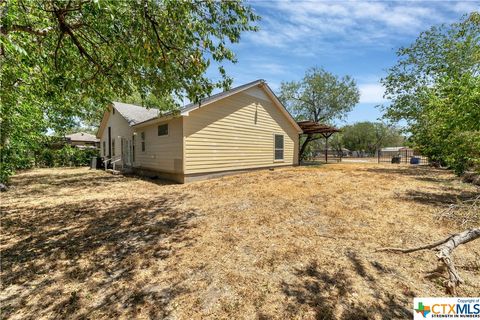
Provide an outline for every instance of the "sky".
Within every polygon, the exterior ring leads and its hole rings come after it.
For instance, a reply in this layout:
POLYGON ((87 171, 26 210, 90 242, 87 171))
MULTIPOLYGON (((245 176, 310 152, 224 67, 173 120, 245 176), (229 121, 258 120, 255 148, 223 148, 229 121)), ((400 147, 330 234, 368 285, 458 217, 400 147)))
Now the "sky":
POLYGON ((383 97, 383 88, 379 82, 386 74, 386 70, 397 62, 396 52, 398 48, 412 43, 420 33, 434 25, 459 21, 465 14, 475 10, 480 10, 480 1, 377 1, 373 2, 361 1, 257 1, 247 2, 262 19, 257 24, 261 31, 243 34, 239 44, 230 45, 238 60, 236 64, 225 64, 227 72, 234 80, 234 87, 258 79, 265 79, 271 88, 277 93, 282 81, 300 81, 306 70, 312 67, 322 67, 328 71, 340 76, 349 75, 356 79, 361 95, 359 104, 348 115, 344 122, 337 122, 338 125, 354 123, 360 121, 376 121, 383 113, 374 106, 388 103, 383 97))

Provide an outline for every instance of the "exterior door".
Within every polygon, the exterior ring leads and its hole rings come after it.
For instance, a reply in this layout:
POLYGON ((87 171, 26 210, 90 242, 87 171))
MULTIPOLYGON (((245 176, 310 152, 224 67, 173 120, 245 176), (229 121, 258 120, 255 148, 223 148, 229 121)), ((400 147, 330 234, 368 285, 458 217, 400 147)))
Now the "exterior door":
POLYGON ((111 132, 111 127, 108 127, 108 158, 111 158, 112 156, 112 149, 111 132))
POLYGON ((124 165, 126 165, 130 166, 133 164, 132 157, 132 141, 126 138, 122 138, 122 161, 124 165))

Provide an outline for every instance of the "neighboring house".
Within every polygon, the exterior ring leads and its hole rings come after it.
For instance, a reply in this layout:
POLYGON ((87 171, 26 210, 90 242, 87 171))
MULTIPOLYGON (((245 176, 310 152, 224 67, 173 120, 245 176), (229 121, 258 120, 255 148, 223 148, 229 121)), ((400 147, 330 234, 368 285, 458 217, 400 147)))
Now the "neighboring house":
POLYGON ((101 140, 101 155, 115 162, 118 167, 130 168, 139 173, 155 175, 182 183, 192 180, 234 171, 292 165, 298 165, 298 152, 299 136, 302 132, 299 126, 267 85, 264 80, 258 80, 222 93, 216 94, 203 100, 198 104, 190 104, 180 109, 178 113, 159 115, 159 111, 129 104, 114 102, 105 113, 96 136, 101 140))
POLYGON ((68 134, 70 135, 65 135, 66 142, 71 145, 80 148, 98 148, 100 145, 100 141, 95 135, 87 133, 81 132, 77 132, 79 133, 68 134))
POLYGON ((412 155, 414 154, 414 150, 410 148, 403 146, 400 146, 396 147, 385 147, 380 149, 381 155, 382 156, 406 156, 411 154, 412 155))
POLYGON ((380 152, 397 152, 397 153, 405 150, 409 150, 411 149, 403 146, 398 146, 400 147, 387 147, 381 148, 380 152))

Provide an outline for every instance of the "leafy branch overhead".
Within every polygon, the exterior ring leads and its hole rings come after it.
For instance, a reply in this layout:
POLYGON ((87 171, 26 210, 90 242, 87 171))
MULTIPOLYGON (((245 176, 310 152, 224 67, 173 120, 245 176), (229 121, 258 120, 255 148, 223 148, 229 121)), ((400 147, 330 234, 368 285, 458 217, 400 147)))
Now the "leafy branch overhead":
POLYGON ((111 100, 131 96, 139 96, 142 103, 153 97, 162 103, 154 107, 171 109, 177 107, 178 102, 187 97, 190 101, 197 101, 208 95, 216 88, 228 88, 232 81, 221 65, 226 62, 235 62, 235 56, 229 46, 240 41, 241 33, 258 30, 254 24, 259 18, 250 7, 239 1, 169 1, 142 0, 132 1, 102 0, 73 0, 65 1, 43 0, 11 0, 0 1, 1 23, 0 33, 1 103, 0 123, 2 131, 0 147, 3 166, 0 176, 0 182, 18 165, 19 159, 28 163, 26 155, 34 149, 48 128, 61 132, 73 126, 78 119, 86 120, 97 119, 111 100), (213 61, 217 66, 217 74, 207 78, 206 73, 213 61))
POLYGON ((196 100, 208 94, 216 87, 227 88, 232 81, 219 66, 221 81, 213 82, 204 75, 211 61, 235 61, 234 55, 226 44, 239 42, 241 32, 256 30, 250 23, 258 19, 251 9, 236 1, 221 2, 211 1, 94 1, 90 0, 76 1, 17 1, 3 2, 2 7, 2 58, 7 62, 17 62, 17 82, 41 76, 44 81, 53 80, 64 90, 74 90, 80 84, 91 89, 100 85, 104 88, 129 93, 134 86, 145 92, 153 91, 158 97, 174 93, 181 95, 186 94, 190 100, 196 100))

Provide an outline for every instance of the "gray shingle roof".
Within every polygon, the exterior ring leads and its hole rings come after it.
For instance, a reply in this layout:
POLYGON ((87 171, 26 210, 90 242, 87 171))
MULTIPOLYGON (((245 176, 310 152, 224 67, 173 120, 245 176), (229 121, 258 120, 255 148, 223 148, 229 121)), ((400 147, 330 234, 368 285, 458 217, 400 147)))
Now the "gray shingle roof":
MULTIPOLYGON (((128 122, 130 126, 132 126, 150 120, 159 116, 160 114, 159 110, 155 109, 148 109, 140 106, 118 102, 113 102, 115 108, 128 122)), ((201 100, 200 103, 191 103, 182 107, 179 112, 186 112, 195 109, 200 106, 214 100, 220 99, 224 97, 257 85, 261 83, 265 82, 265 80, 260 79, 255 81, 242 85, 220 93, 212 95, 206 98, 201 100)))
POLYGON ((230 95, 235 93, 257 85, 266 81, 262 79, 260 79, 251 82, 231 89, 217 94, 212 95, 206 98, 201 100, 200 103, 191 103, 181 108, 181 112, 186 112, 196 108, 213 100, 221 99, 223 96, 230 95))
POLYGON ((113 102, 115 109, 126 119, 130 126, 152 119, 156 117, 160 114, 159 110, 155 109, 148 109, 140 106, 118 102, 113 102))
POLYGON ((87 133, 82 132, 78 132, 78 133, 69 134, 64 136, 72 141, 95 142, 99 142, 99 138, 98 140, 95 135, 87 133))

